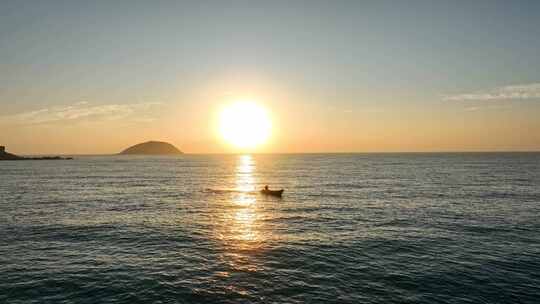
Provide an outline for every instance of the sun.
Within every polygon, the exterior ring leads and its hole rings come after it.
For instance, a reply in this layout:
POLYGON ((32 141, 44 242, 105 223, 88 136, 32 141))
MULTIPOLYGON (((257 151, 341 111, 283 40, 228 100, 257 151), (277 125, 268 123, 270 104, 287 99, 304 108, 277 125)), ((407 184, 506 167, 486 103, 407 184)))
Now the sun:
POLYGON ((251 101, 238 101, 224 108, 221 113, 219 128, 221 135, 226 142, 236 147, 245 149, 250 148, 254 148, 266 142, 270 136, 271 128, 271 121, 267 112, 264 108, 251 101))

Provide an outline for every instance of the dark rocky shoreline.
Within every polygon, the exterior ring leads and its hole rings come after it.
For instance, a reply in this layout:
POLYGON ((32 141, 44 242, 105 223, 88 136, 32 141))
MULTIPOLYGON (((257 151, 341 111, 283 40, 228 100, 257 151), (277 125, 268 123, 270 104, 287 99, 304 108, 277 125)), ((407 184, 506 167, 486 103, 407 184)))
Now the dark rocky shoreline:
POLYGON ((58 156, 44 157, 27 157, 7 158, 3 158, 1 155, 0 157, 0 161, 14 161, 33 160, 71 160, 74 158, 70 157, 62 157, 58 156))
POLYGON ((74 159, 71 157, 49 156, 39 157, 23 157, 13 154, 6 152, 4 146, 0 146, 0 161, 10 161, 31 160, 69 160, 74 159))

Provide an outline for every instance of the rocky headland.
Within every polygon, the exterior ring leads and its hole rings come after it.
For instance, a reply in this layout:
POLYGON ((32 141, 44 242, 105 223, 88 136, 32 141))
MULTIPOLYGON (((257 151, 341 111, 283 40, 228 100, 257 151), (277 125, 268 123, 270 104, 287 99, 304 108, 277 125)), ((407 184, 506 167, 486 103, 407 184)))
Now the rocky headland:
POLYGON ((5 160, 9 160, 13 161, 20 160, 64 160, 73 159, 70 157, 51 156, 41 157, 24 157, 13 154, 6 152, 5 147, 6 146, 0 146, 0 161, 5 160))

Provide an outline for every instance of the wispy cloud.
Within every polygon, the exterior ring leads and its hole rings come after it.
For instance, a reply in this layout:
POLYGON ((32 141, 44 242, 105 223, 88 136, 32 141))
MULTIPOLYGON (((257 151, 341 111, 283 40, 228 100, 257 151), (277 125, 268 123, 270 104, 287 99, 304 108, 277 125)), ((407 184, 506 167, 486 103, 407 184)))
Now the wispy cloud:
POLYGON ((473 106, 467 107, 466 106, 465 111, 469 112, 473 112, 483 110, 501 110, 510 109, 513 107, 509 104, 498 104, 500 105, 493 104, 489 104, 491 105, 479 106, 473 106))
POLYGON ((481 92, 466 93, 462 94, 444 96, 443 100, 448 101, 483 101, 506 100, 512 100, 533 99, 540 98, 540 83, 532 83, 530 84, 526 84, 514 85, 499 87, 489 90, 481 92))
POLYGON ((0 122, 25 125, 42 124, 70 121, 74 122, 82 120, 87 120, 95 122, 108 121, 126 119, 132 119, 135 121, 146 122, 154 120, 149 115, 148 111, 153 107, 162 104, 156 102, 146 103, 124 104, 91 105, 86 102, 79 102, 72 105, 59 107, 54 107, 25 112, 6 116, 0 116, 0 122))

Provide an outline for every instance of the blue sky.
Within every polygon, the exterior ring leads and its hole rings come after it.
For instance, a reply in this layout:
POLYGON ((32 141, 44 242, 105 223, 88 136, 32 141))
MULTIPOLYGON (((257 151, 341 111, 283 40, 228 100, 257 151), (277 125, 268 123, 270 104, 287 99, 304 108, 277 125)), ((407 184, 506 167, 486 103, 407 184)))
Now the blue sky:
MULTIPOLYGON (((190 104, 199 103, 208 107, 211 102, 201 97, 211 87, 218 87, 221 94, 238 93, 246 82, 254 81, 247 93, 266 100, 278 96, 297 107, 337 107, 346 111, 393 111, 387 119, 406 108, 427 115, 430 111, 453 111, 490 108, 510 104, 512 109, 510 114, 497 114, 491 123, 505 115, 515 124, 524 121, 536 127, 533 114, 540 114, 534 83, 540 82, 540 1, 184 1, 2 1, 0 5, 0 103, 4 116, 85 102, 98 105, 119 105, 158 102, 179 108, 192 109, 190 104), (494 93, 509 86, 528 86, 519 98, 500 94, 488 106, 483 98, 460 100, 452 95, 494 93)), ((28 142, 9 139, 22 150, 33 150, 28 142)), ((538 146, 531 145, 537 138, 528 139, 530 149, 538 146)), ((318 119, 334 120, 318 113, 318 119)), ((285 104, 270 100, 272 106, 285 104)))

